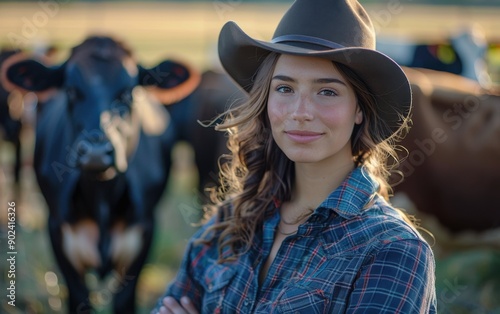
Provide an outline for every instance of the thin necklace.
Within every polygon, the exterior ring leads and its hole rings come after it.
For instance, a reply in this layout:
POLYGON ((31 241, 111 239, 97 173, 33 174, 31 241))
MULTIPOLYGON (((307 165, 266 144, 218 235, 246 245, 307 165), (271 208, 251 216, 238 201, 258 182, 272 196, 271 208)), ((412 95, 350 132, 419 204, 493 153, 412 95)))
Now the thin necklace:
POLYGON ((297 233, 298 229, 292 232, 288 233, 283 232, 280 227, 281 223, 279 224, 278 225, 277 229, 280 234, 287 236, 292 235, 296 233, 297 233))
POLYGON ((286 221, 281 215, 281 221, 286 225, 294 225, 302 222, 308 218, 310 217, 313 212, 313 210, 310 210, 310 211, 304 214, 299 215, 293 222, 286 221))

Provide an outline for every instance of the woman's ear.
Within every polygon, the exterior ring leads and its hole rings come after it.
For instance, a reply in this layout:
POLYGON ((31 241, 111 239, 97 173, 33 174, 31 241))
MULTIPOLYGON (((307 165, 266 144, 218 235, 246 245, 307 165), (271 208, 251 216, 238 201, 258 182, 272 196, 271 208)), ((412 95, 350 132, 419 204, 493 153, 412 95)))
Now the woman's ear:
POLYGON ((363 113, 359 105, 358 105, 356 110, 355 123, 356 124, 358 125, 362 123, 363 119, 363 113))

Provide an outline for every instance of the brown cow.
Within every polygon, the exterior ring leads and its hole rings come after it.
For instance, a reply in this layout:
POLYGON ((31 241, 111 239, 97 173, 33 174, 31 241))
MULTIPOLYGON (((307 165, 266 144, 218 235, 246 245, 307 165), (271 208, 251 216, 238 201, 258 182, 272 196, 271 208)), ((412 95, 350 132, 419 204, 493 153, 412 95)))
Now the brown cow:
POLYGON ((400 169, 404 176, 404 180, 397 176, 392 177, 395 194, 404 191, 419 211, 431 214, 437 218, 441 224, 453 232, 468 231, 482 231, 500 227, 500 93, 492 90, 484 90, 475 82, 453 74, 429 70, 405 68, 405 70, 412 84, 414 101, 412 128, 401 144, 407 149, 406 158, 400 165, 400 169))

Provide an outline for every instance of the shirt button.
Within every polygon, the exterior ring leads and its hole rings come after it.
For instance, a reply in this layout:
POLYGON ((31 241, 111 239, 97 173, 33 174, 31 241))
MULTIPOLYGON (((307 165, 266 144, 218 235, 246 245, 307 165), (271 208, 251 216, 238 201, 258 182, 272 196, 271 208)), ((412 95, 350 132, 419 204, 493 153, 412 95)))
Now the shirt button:
POLYGON ((209 283, 208 288, 210 292, 213 288, 213 285, 211 284, 210 285, 209 283))
POLYGON ((245 299, 244 304, 244 306, 248 306, 249 302, 248 303, 248 299, 245 299))

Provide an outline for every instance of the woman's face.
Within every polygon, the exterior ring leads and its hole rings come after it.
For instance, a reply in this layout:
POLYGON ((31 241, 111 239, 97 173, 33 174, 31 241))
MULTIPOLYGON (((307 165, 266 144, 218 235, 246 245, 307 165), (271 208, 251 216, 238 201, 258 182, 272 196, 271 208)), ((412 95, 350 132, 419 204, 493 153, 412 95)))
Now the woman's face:
POLYGON ((272 76, 267 109, 274 140, 288 158, 297 163, 311 163, 322 162, 341 163, 352 162, 352 154, 350 140, 354 125, 362 122, 363 116, 358 106, 353 89, 340 73, 331 61, 322 58, 286 55, 281 55, 278 60, 272 76))

